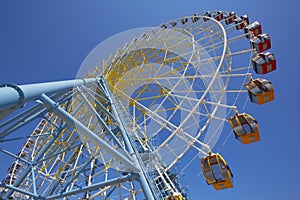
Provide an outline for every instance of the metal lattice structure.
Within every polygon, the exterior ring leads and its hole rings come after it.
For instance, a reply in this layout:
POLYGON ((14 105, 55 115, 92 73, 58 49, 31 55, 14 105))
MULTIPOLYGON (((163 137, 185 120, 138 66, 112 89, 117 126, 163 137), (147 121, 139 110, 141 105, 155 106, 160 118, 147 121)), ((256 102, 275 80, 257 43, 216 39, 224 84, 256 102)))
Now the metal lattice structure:
POLYGON ((93 66, 83 79, 26 85, 3 85, 0 89, 0 109, 1 113, 0 136, 0 149, 2 157, 12 162, 1 183, 0 194, 2 199, 134 199, 189 199, 186 186, 181 184, 181 174, 196 166, 201 171, 199 159, 219 150, 232 132, 222 134, 224 123, 239 110, 244 109, 248 91, 244 86, 247 80, 252 80, 252 68, 249 58, 259 53, 255 45, 257 33, 252 31, 247 18, 223 11, 213 11, 193 15, 177 19, 145 32, 125 45, 97 66, 93 66), (34 130, 29 134, 21 132, 27 125, 34 130), (12 140, 20 150, 11 149, 12 140))

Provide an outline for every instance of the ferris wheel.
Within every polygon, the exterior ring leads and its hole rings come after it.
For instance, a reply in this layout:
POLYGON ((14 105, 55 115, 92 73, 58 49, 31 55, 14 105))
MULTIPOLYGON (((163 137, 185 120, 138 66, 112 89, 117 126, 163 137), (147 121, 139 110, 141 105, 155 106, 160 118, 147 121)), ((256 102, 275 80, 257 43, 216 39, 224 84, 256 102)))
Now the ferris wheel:
MULTIPOLYGON (((271 48, 270 35, 263 34, 261 25, 258 21, 250 23, 247 15, 239 16, 234 12, 220 11, 209 11, 176 19, 145 31, 126 43, 105 59, 84 71, 84 79, 17 86, 9 84, 3 85, 0 89, 0 95, 13 96, 0 102, 0 152, 12 162, 0 186, 0 196, 4 199, 29 199, 33 198, 58 199, 153 199, 177 200, 190 199, 187 190, 192 181, 187 178, 187 185, 182 185, 185 173, 185 180, 191 168, 203 175, 207 183, 219 190, 233 187, 231 170, 219 152, 228 139, 232 135, 243 144, 247 144, 260 141, 260 134, 257 121, 250 114, 242 112, 249 100, 260 105, 274 100, 274 90, 271 82, 260 77, 277 69, 275 55, 265 51, 271 48), (17 135, 29 124, 36 123, 31 134, 17 135), (12 140, 20 147, 20 151, 14 152, 15 148, 11 149, 12 140), (226 132, 226 122, 232 128, 226 132)), ((89 56, 85 62, 89 64, 89 56)))

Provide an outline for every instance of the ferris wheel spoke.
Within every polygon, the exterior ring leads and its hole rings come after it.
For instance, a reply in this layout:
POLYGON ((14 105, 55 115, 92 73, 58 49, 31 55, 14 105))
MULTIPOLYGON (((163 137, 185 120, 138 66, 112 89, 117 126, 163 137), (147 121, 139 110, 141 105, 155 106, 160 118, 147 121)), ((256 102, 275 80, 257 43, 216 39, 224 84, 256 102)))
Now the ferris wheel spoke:
MULTIPOLYGON (((209 90, 209 92, 216 93, 238 93, 242 92, 243 93, 248 92, 248 90, 236 89, 232 88, 234 89, 226 90, 209 90)), ((175 93, 178 94, 183 93, 183 95, 185 91, 181 90, 177 90, 173 93, 177 92, 175 93)), ((193 90, 199 93, 203 93, 206 91, 204 90, 193 90)), ((173 96, 176 97, 176 96, 177 95, 173 96)), ((180 96, 181 95, 177 96, 180 97, 180 96)), ((186 98, 189 99, 189 97, 186 98)))
MULTIPOLYGON (((233 72, 244 71, 248 71, 253 67, 251 66, 248 66, 244 67, 235 67, 232 69, 230 69, 230 73, 233 72)), ((220 74, 226 74, 229 72, 227 71, 220 71, 220 74)))
MULTIPOLYGON (((193 139, 195 138, 191 136, 187 133, 183 131, 182 133, 187 136, 191 139, 193 139)), ((201 144, 201 145, 206 147, 207 145, 204 144, 199 141, 196 142, 200 144, 201 144)), ((193 143, 191 145, 195 142, 197 141, 193 141, 193 143)), ((173 129, 169 129, 170 131, 173 129)), ((195 121, 196 121, 196 120, 195 119, 195 121)), ((166 128, 167 128, 167 127, 166 126, 166 128)))
MULTIPOLYGON (((125 149, 124 147, 119 140, 120 139, 117 139, 115 135, 112 131, 104 121, 98 113, 94 108, 86 97, 81 91, 80 93, 84 101, 92 111, 96 117, 100 122, 101 126, 104 127, 105 131, 109 134, 112 139, 117 145, 116 149, 119 149, 124 152, 124 155, 126 155, 128 159, 130 157, 128 153, 125 149)), ((80 90, 78 87, 77 90, 78 88, 80 92, 80 90)))
MULTIPOLYGON (((148 108, 144 106, 145 105, 138 103, 140 102, 136 102, 136 105, 140 106, 143 110, 147 111, 147 113, 151 114, 151 117, 152 115, 154 119, 157 119, 162 120, 166 123, 167 123, 172 127, 176 127, 175 125, 165 120, 165 119, 158 115, 154 112, 148 108)), ((125 94, 120 91, 117 91, 123 94, 121 95, 125 97, 129 99, 131 98, 129 97, 125 94)))
POLYGON ((253 52, 253 49, 245 49, 247 50, 243 50, 235 52, 230 54, 230 56, 235 56, 241 54, 250 53, 248 52, 253 52))
MULTIPOLYGON (((191 111, 192 111, 182 122, 170 136, 163 142, 161 146, 156 149, 155 152, 158 152, 161 148, 163 146, 170 141, 170 139, 174 137, 174 136, 182 127, 189 118, 199 105, 203 98, 203 95, 202 98, 191 111)), ((206 90, 206 92, 204 94, 208 92, 206 90)), ((215 77, 212 78, 215 79, 215 77)), ((210 88, 209 86, 208 88, 210 88)), ((201 132, 203 132, 202 130, 201 132)), ((220 66, 219 67, 220 69, 220 66)))
MULTIPOLYGON (((209 122, 212 118, 210 117, 206 122, 205 124, 194 138, 194 140, 198 140, 200 136, 201 136, 203 132, 206 128, 206 127, 209 123, 209 122)), ((183 151, 182 152, 180 156, 178 156, 178 160, 182 158, 189 149, 190 149, 191 145, 189 146, 183 151)), ((210 149, 208 145, 203 144, 203 146, 209 149, 210 149)), ((216 111, 216 109, 212 112, 212 117, 216 111)), ((177 162, 173 162, 172 165, 169 166, 170 168, 177 162)), ((219 127, 221 125, 220 123, 219 127)))
MULTIPOLYGON (((211 57, 206 59, 202 59, 197 61, 196 59, 196 61, 192 61, 191 64, 203 64, 214 63, 214 62, 222 59, 222 56, 214 56, 216 57, 211 57)), ((242 54, 248 53, 254 51, 251 49, 245 49, 247 50, 243 50, 236 52, 228 54, 226 55, 229 56, 236 56, 242 54)), ((212 51, 213 51, 213 49, 209 50, 212 51)))

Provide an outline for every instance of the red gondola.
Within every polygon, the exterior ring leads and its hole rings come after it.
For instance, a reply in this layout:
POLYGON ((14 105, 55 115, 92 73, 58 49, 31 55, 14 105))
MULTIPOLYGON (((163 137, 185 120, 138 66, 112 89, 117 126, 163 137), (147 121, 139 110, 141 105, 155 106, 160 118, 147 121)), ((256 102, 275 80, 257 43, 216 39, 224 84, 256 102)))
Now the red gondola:
POLYGON ((257 74, 265 74, 270 72, 276 70, 276 59, 273 53, 268 52, 264 52, 262 53, 257 54, 251 58, 252 62, 252 63, 254 70, 257 74))
POLYGON ((44 126, 47 121, 48 120, 43 119, 43 121, 42 119, 39 125, 41 126, 44 126))
POLYGON ((188 18, 183 18, 182 17, 181 22, 183 25, 187 23, 188 22, 188 18))
POLYGON ((254 22, 245 27, 244 30, 245 33, 247 38, 249 39, 253 36, 259 36, 257 35, 262 34, 262 29, 261 24, 257 21, 254 22), (252 35, 250 33, 251 31, 252 35))
POLYGON ((259 34, 258 36, 251 39, 250 40, 252 47, 257 51, 255 52, 260 53, 271 48, 271 43, 269 35, 265 34, 259 34))
POLYGON ((239 30, 243 29, 245 27, 249 24, 249 19, 247 15, 243 15, 243 16, 236 18, 235 22, 236 26, 236 29, 239 30))
POLYGON ((196 14, 194 14, 191 19, 192 19, 193 24, 194 23, 196 22, 201 18, 196 14))
POLYGON ((174 21, 170 23, 172 27, 175 27, 177 24, 178 23, 174 21))
POLYGON ((217 21, 221 21, 222 20, 224 16, 223 17, 223 12, 222 11, 218 11, 213 14, 213 18, 217 20, 217 21))
POLYGON ((161 27, 162 29, 166 29, 167 27, 167 25, 166 24, 162 24, 161 27))
POLYGON ((248 91, 249 97, 251 101, 252 102, 260 105, 274 100, 274 89, 270 81, 269 81, 265 79, 259 78, 255 80, 252 80, 244 85, 246 86, 246 87, 248 91))
POLYGON ((4 179, 4 183, 13 185, 16 179, 15 177, 11 177, 10 175, 8 176, 4 179))
MULTIPOLYGON (((211 17, 211 14, 208 10, 204 15, 204 16, 211 17)), ((208 21, 210 19, 208 18, 203 18, 204 21, 208 21)))
POLYGON ((260 141, 260 137, 259 130, 257 122, 251 115, 244 113, 240 114, 237 114, 228 119, 229 123, 232 128, 235 135, 235 138, 239 140, 242 144, 248 144, 260 141))
POLYGON ((225 22, 227 25, 233 23, 235 21, 236 17, 236 13, 235 12, 231 12, 230 14, 229 12, 227 16, 225 16, 225 22))

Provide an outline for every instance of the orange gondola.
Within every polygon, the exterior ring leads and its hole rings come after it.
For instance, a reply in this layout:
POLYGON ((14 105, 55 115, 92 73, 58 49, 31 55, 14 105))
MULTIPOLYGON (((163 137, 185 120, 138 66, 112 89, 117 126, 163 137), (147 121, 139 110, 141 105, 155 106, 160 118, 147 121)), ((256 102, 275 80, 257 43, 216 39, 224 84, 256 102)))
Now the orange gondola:
POLYGON ((270 81, 269 81, 265 79, 259 78, 255 80, 252 80, 244 85, 246 86, 246 87, 248 91, 249 97, 251 101, 252 102, 260 105, 274 100, 274 89, 270 81))
POLYGON ((235 138, 239 140, 242 144, 248 144, 260 141, 260 137, 259 130, 257 122, 251 115, 244 113, 240 114, 236 113, 236 115, 228 119, 229 123, 232 128, 235 135, 235 138))
POLYGON ((226 163, 223 157, 219 154, 212 154, 201 159, 201 161, 202 171, 207 183, 213 185, 213 187, 217 190, 225 189, 234 187, 233 186, 232 181, 233 176, 229 167, 226 163))
POLYGON ((163 199, 166 200, 183 200, 183 198, 181 194, 177 192, 173 192, 172 195, 165 198, 163 199))
POLYGON ((258 74, 265 74, 270 72, 276 70, 276 59, 273 53, 267 52, 262 52, 264 53, 260 53, 253 56, 251 60, 252 60, 252 63, 254 71, 258 74))

